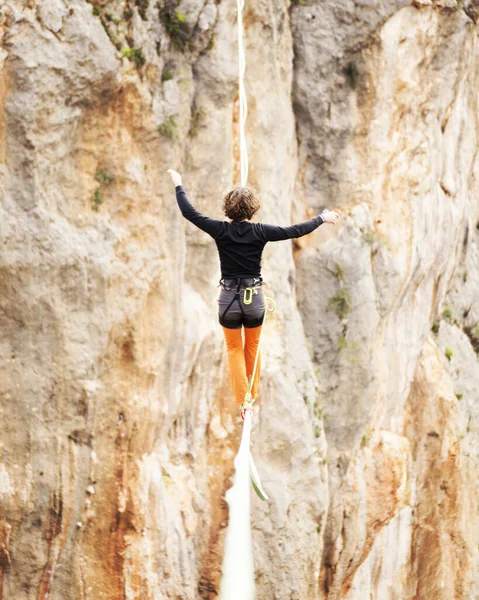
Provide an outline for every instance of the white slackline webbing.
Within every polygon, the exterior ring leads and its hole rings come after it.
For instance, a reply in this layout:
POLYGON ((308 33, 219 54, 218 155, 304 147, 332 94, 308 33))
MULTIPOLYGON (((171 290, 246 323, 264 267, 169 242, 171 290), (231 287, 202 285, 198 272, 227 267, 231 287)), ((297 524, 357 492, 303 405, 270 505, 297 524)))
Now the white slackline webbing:
MULTIPOLYGON (((253 555, 250 520, 250 449, 251 427, 251 411, 246 411, 240 447, 234 462, 235 470, 235 477, 233 486, 227 491, 226 497, 229 507, 229 522, 225 542, 219 600, 255 600, 255 589, 253 555)), ((244 84, 245 62, 243 21, 242 17, 244 5, 244 0, 237 0, 238 14, 238 45, 239 67, 239 99, 240 165, 241 185, 246 186, 248 175, 248 161, 245 132, 245 124, 247 113, 247 102, 244 84)))

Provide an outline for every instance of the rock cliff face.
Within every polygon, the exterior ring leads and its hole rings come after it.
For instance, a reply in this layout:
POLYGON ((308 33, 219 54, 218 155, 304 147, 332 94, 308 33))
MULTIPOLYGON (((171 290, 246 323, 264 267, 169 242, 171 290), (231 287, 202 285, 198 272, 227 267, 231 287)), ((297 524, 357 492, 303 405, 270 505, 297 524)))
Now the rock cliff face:
MULTIPOLYGON (((166 168, 181 170, 188 195, 202 212, 221 219, 221 197, 238 178, 236 4, 228 1, 70 0, 7 0, 0 8, 0 354, 1 439, 0 468, 0 598, 20 600, 216 598, 227 515, 224 493, 229 486, 241 428, 229 388, 221 330, 216 321, 218 266, 215 243, 181 219, 166 168)), ((349 0, 258 0, 245 6, 250 182, 262 194, 261 220, 288 225, 330 205, 342 211, 337 228, 326 225, 297 242, 268 245, 262 271, 279 309, 266 325, 261 395, 254 422, 253 452, 271 503, 252 502, 258 599, 438 600, 479 598, 479 359, 478 43, 476 2, 349 0)))

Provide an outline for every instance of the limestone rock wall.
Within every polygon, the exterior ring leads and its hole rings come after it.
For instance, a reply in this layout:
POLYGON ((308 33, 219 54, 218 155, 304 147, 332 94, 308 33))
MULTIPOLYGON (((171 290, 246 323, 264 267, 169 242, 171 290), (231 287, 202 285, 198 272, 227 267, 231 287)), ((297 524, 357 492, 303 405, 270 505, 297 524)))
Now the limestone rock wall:
MULTIPOLYGON (((183 173, 186 191, 199 209, 220 219, 222 196, 238 178, 238 131, 236 3, 224 1, 72 0, 7 0, 0 8, 0 372, 0 599, 214 599, 217 595, 227 511, 223 496, 230 483, 241 428, 230 393, 222 335, 216 320, 218 265, 214 242, 182 220, 165 169, 175 167, 183 173)), ((262 194, 261 220, 288 225, 328 206, 340 209, 342 220, 294 243, 269 244, 262 269, 278 307, 265 329, 261 396, 255 418, 253 452, 271 503, 253 502, 253 533, 258 599, 458 599, 479 597, 478 559, 479 249, 477 184, 477 97, 479 64, 475 2, 421 2, 260 0, 245 6, 250 182, 262 194)))
POLYGON ((295 75, 295 100, 300 144, 298 193, 313 210, 329 202, 348 213, 338 234, 309 244, 297 257, 299 305, 321 384, 321 406, 327 425, 331 502, 322 563, 322 592, 329 598, 461 598, 477 593, 477 490, 477 443, 473 423, 478 394, 469 387, 477 376, 477 328, 479 306, 477 264, 479 206, 477 199, 477 33, 473 22, 453 3, 447 6, 399 6, 349 2, 330 10, 325 5, 299 6, 292 13, 298 65, 295 75), (327 44, 336 51, 323 52, 327 44))

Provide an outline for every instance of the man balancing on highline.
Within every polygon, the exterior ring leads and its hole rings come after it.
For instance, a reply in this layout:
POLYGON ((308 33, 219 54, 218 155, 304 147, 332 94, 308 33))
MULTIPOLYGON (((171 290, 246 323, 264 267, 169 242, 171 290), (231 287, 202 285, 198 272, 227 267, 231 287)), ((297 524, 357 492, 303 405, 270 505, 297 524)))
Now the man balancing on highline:
POLYGON ((181 175, 170 168, 168 172, 175 186, 178 205, 184 217, 213 238, 218 248, 221 268, 221 292, 218 300, 219 308, 218 317, 223 329, 227 348, 231 382, 236 402, 240 407, 240 414, 244 420, 245 410, 250 410, 258 391, 260 375, 260 362, 258 357, 255 376, 251 389, 251 400, 247 394, 249 379, 253 373, 255 359, 265 312, 265 301, 262 289, 261 264, 262 253, 266 243, 301 237, 313 231, 325 222, 335 224, 339 218, 339 214, 326 208, 320 215, 302 223, 286 227, 249 222, 261 206, 253 189, 246 187, 235 187, 225 196, 223 206, 224 212, 229 221, 214 220, 201 214, 190 203, 182 186, 181 175), (243 326, 245 343, 243 348, 242 335, 243 326))

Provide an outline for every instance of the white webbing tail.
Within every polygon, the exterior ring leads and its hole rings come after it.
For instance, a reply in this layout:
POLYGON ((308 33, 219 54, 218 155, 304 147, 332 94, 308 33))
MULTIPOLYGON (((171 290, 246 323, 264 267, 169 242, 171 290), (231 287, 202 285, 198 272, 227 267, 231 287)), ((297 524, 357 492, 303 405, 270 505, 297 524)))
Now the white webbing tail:
POLYGON ((249 479, 250 453, 251 413, 247 411, 245 418, 240 448, 234 462, 235 466, 235 478, 233 486, 226 492, 226 497, 229 507, 229 523, 226 535, 219 600, 255 600, 254 568, 250 520, 250 483, 249 479))
POLYGON ((240 164, 241 186, 246 186, 248 175, 248 158, 245 131, 245 125, 247 114, 247 104, 246 93, 244 83, 244 77, 246 62, 245 58, 244 45, 243 13, 244 5, 244 0, 237 0, 238 22, 238 47, 239 69, 239 107, 240 111, 239 120, 240 148, 240 164))

